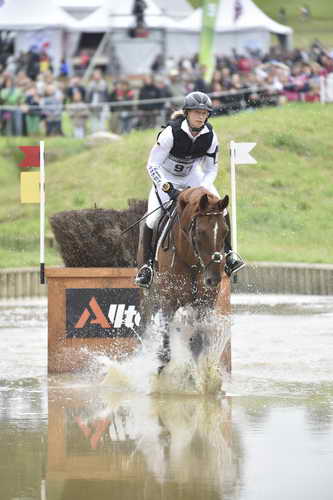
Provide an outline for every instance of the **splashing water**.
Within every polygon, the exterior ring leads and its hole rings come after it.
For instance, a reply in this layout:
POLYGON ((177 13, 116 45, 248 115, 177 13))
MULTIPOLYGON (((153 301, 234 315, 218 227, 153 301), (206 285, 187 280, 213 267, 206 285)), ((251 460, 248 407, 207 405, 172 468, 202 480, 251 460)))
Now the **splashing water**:
POLYGON ((158 313, 144 335, 141 347, 136 354, 121 361, 110 360, 109 358, 99 356, 99 362, 103 364, 107 372, 102 384, 116 391, 129 391, 149 393, 215 394, 221 391, 224 378, 227 376, 221 364, 221 356, 230 338, 230 318, 212 314, 203 321, 197 322, 192 308, 181 308, 177 312, 169 328, 171 355, 171 360, 163 369, 160 375, 158 375, 158 368, 161 364, 157 354, 161 345, 163 333, 163 320, 158 313), (191 343, 200 343, 200 353, 195 353, 191 347, 191 343))

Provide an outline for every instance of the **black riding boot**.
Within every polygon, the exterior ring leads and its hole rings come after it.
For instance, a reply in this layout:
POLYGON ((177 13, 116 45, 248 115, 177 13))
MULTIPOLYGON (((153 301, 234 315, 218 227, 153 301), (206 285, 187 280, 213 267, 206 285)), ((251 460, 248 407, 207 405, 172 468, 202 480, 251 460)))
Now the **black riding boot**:
POLYGON ((229 228, 229 231, 225 239, 225 251, 226 259, 225 268, 225 272, 229 277, 233 274, 237 272, 245 266, 244 262, 238 254, 232 250, 231 243, 231 230, 230 217, 228 212, 225 217, 225 220, 229 228))
POLYGON ((151 284, 153 277, 153 267, 152 244, 153 230, 148 227, 147 224, 144 224, 143 229, 142 237, 143 257, 144 264, 139 270, 134 280, 137 285, 144 288, 149 288, 151 284))

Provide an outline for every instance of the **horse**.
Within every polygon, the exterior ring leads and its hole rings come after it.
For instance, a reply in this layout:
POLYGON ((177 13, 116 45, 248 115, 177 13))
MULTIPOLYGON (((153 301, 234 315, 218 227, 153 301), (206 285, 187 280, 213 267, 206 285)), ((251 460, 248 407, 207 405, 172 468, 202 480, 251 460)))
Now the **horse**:
MULTIPOLYGON (((158 242, 155 254, 155 273, 153 286, 147 293, 155 309, 162 312, 164 325, 163 342, 159 356, 162 363, 161 369, 169 362, 171 357, 168 326, 179 309, 189 306, 195 313, 195 322, 203 319, 214 310, 220 287, 225 265, 224 249, 224 241, 229 230, 224 217, 224 213, 229 201, 227 194, 222 200, 203 187, 194 187, 182 191, 178 197, 175 210, 169 217, 169 232, 167 236, 163 232, 158 242)), ((202 349, 202 336, 199 334, 190 336, 190 347, 193 355, 197 357, 202 349)))

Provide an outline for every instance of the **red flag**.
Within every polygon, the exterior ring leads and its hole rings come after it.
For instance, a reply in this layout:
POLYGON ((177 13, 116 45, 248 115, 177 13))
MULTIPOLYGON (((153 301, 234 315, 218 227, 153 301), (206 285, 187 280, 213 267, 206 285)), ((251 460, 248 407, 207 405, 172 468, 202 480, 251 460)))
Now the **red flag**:
POLYGON ((23 167, 39 167, 40 165, 40 150, 39 146, 19 146, 19 148, 24 154, 25 155, 22 161, 18 166, 23 167))

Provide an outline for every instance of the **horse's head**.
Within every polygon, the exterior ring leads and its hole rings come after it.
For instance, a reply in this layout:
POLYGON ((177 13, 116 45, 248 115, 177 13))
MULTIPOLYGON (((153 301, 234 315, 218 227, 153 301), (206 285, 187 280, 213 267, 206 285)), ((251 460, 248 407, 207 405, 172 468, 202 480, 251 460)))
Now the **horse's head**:
POLYGON ((201 187, 188 189, 181 193, 178 199, 178 210, 180 218, 180 224, 182 231, 185 235, 191 249, 190 256, 191 266, 197 266, 204 273, 204 282, 207 287, 215 287, 220 283, 223 272, 224 264, 224 241, 228 231, 223 212, 228 205, 229 199, 227 195, 221 200, 204 188, 201 187))

